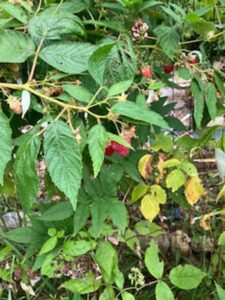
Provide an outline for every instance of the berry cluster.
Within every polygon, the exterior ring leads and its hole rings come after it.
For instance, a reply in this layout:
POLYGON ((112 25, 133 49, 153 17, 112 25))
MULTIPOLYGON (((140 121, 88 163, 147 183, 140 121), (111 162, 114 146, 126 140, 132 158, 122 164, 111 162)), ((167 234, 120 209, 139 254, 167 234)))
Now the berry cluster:
POLYGON ((147 32, 149 27, 148 27, 147 23, 143 23, 142 20, 138 20, 132 28, 131 30, 132 40, 136 42, 141 41, 142 41, 148 38, 148 32, 147 32))
MULTIPOLYGON (((105 150, 105 155, 110 156, 112 156, 117 153, 118 154, 121 156, 125 156, 128 155, 129 151, 129 148, 126 147, 114 141, 111 141, 107 146, 105 150)), ((131 143, 131 139, 130 138, 126 138, 126 140, 129 144, 131 143)))

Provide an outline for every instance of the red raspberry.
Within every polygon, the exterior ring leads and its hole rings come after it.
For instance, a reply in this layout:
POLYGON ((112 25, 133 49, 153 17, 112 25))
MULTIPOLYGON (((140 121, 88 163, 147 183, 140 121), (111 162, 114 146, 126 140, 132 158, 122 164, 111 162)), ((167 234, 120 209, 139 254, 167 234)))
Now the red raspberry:
POLYGON ((114 150, 111 143, 105 148, 105 155, 110 156, 112 156, 114 154, 114 150))
MULTIPOLYGON (((121 156, 125 156, 129 154, 129 148, 126 147, 122 145, 117 143, 117 142, 112 141, 112 147, 115 152, 116 152, 121 156)), ((129 143, 131 143, 131 139, 129 138, 124 139, 129 143)))
POLYGON ((149 67, 145 67, 141 69, 141 72, 142 76, 147 77, 145 78, 150 79, 152 76, 152 72, 150 68, 149 67))
POLYGON ((167 74, 169 74, 173 72, 174 70, 174 66, 172 65, 165 65, 164 68, 164 72, 167 74))

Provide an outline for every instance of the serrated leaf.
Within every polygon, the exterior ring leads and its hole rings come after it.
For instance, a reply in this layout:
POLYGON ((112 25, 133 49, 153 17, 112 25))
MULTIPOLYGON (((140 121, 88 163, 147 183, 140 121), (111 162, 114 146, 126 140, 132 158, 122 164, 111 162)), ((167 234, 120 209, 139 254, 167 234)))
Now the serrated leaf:
POLYGON ((157 201, 153 200, 152 199, 151 195, 147 195, 142 199, 141 203, 141 207, 140 209, 143 216, 151 222, 153 221, 153 220, 158 214, 160 210, 159 203, 157 201))
POLYGON ((8 30, 0 32, 0 63, 22 63, 26 61, 28 57, 29 57, 35 53, 35 46, 32 40, 27 36, 19 32, 8 30))
POLYGON ((104 77, 105 67, 109 54, 112 48, 115 44, 116 43, 112 43, 101 46, 96 50, 95 50, 91 56, 88 63, 88 70, 91 75, 95 80, 98 84, 103 85, 104 81, 104 77))
POLYGON ((193 177, 198 176, 198 172, 197 169, 194 164, 193 164, 189 162, 182 162, 180 168, 181 166, 181 169, 191 177, 193 177))
POLYGON ((27 24, 28 22, 28 17, 21 5, 15 5, 5 2, 7 3, 2 3, 0 4, 0 8, 4 10, 9 14, 19 21, 24 24, 27 24))
POLYGON ((113 106, 111 110, 115 113, 122 116, 128 117, 135 120, 145 122, 149 124, 151 124, 164 128, 169 129, 169 127, 167 123, 160 114, 150 110, 150 109, 139 106, 138 104, 130 101, 121 101, 114 105, 113 106))
POLYGON ((204 193, 205 190, 204 189, 199 178, 200 177, 193 177, 187 181, 185 185, 185 195, 187 200, 190 205, 194 205, 200 198, 204 193))
POLYGON ((133 81, 132 80, 128 80, 126 81, 122 81, 115 84, 111 86, 108 92, 108 93, 107 97, 110 97, 124 93, 131 85, 133 81))
POLYGON ((104 223, 105 220, 108 215, 109 207, 110 202, 109 199, 105 199, 97 198, 98 199, 94 199, 92 204, 91 205, 92 224, 94 232, 95 232, 97 238, 99 236, 103 227, 104 223))
POLYGON ((99 300, 116 300, 114 291, 112 287, 107 287, 109 288, 105 288, 105 289, 101 294, 99 300))
POLYGON ((99 242, 96 253, 95 258, 100 268, 105 282, 109 284, 113 283, 114 281, 113 275, 113 271, 117 263, 118 258, 117 257, 117 253, 113 246, 108 242, 102 242, 99 242))
POLYGON ((156 300, 175 300, 172 290, 170 288, 165 282, 161 281, 157 283, 155 292, 156 296, 156 300))
POLYGON ((59 40, 63 36, 70 34, 74 34, 79 36, 83 36, 85 34, 84 29, 82 23, 78 17, 72 14, 65 11, 56 10, 54 13, 50 10, 46 10, 42 12, 42 13, 31 18, 28 25, 28 29, 30 34, 34 40, 38 41, 42 38, 52 40, 59 40))
POLYGON ((165 168, 167 168, 178 167, 181 163, 178 159, 174 158, 167 160, 164 162, 163 163, 162 167, 165 168))
POLYGON ((196 77, 192 80, 191 84, 191 88, 194 99, 194 117, 197 127, 199 128, 201 127, 201 123, 203 116, 204 104, 204 100, 202 86, 202 81, 200 78, 196 77))
POLYGON ((180 37, 176 27, 171 27, 163 25, 161 25, 155 29, 155 32, 159 40, 160 45, 166 54, 171 58, 176 52, 180 47, 179 45, 180 37))
POLYGON ((109 216, 111 219, 114 225, 118 227, 121 231, 123 234, 125 230, 125 229, 128 225, 129 221, 128 214, 125 204, 121 201, 115 199, 110 201, 109 212, 109 216))
POLYGON ((68 240, 64 242, 63 249, 63 254, 74 257, 83 255, 88 252, 94 249, 96 245, 97 244, 93 241, 77 240, 79 241, 70 240, 68 240))
POLYGON ((130 143, 129 143, 122 137, 117 135, 110 132, 106 132, 107 137, 109 141, 114 141, 121 145, 130 149, 134 149, 133 148, 130 143))
POLYGON ((90 214, 90 209, 87 203, 78 203, 77 209, 76 210, 74 214, 74 235, 78 234, 80 230, 84 227, 87 221, 90 214))
POLYGON ((199 269, 191 265, 185 264, 187 265, 180 265, 172 269, 169 276, 171 282, 177 287, 184 290, 188 290, 196 288, 200 284, 202 280, 207 274, 199 269))
POLYGON ((143 184, 137 184, 139 185, 135 186, 132 192, 131 196, 131 200, 133 203, 140 199, 140 198, 146 194, 149 188, 147 185, 143 184))
POLYGON ((38 136, 29 135, 21 144, 17 150, 15 162, 13 168, 13 173, 15 178, 16 190, 19 200, 23 208, 26 212, 30 211, 36 201, 37 196, 39 187, 39 180, 36 169, 36 162, 40 147, 41 144, 40 139, 38 136))
POLYGON ((153 169, 151 165, 153 159, 152 155, 148 154, 147 154, 142 157, 141 158, 138 163, 138 170, 140 174, 145 180, 148 179, 150 174, 152 173, 153 169))
POLYGON ((135 300, 134 296, 132 294, 125 291, 126 292, 122 292, 122 300, 135 300))
POLYGON ((94 176, 96 178, 101 168, 102 164, 104 160, 106 143, 107 143, 107 138, 105 128, 101 125, 95 125, 89 130, 88 139, 88 144, 89 150, 93 164, 94 176))
POLYGON ((173 193, 174 192, 177 191, 180 187, 184 185, 186 181, 186 179, 183 172, 177 169, 172 171, 167 175, 166 182, 167 188, 171 188, 173 193))
POLYGON ((70 74, 78 74, 83 72, 87 70, 89 58, 93 52, 97 47, 88 43, 70 42, 61 43, 53 44, 42 49, 40 53, 40 58, 44 60, 48 64, 60 71, 70 74))
POLYGON ((70 217, 73 213, 73 209, 71 203, 67 201, 66 202, 64 201, 65 202, 60 202, 55 204, 45 211, 39 219, 45 221, 49 222, 54 221, 59 221, 64 220, 70 217))
POLYGON ((51 124, 48 128, 45 135, 44 142, 44 154, 47 167, 52 180, 57 187, 68 197, 74 209, 76 209, 77 201, 77 196, 81 181, 82 174, 82 170, 81 155, 79 146, 71 130, 63 121, 58 121, 51 124))
POLYGON ((164 270, 164 262, 159 260, 158 252, 159 253, 158 247, 153 239, 152 241, 151 239, 150 247, 148 247, 145 253, 145 257, 144 261, 147 268, 150 274, 157 279, 159 279, 162 277, 164 270))
POLYGON ((79 85, 65 84, 66 85, 62 85, 62 87, 64 90, 66 92, 76 100, 77 100, 84 103, 89 103, 91 100, 93 96, 85 87, 79 85))
POLYGON ((0 113, 0 143, 1 147, 0 156, 0 185, 3 185, 3 181, 5 169, 8 163, 11 158, 12 146, 12 141, 11 134, 12 134, 8 119, 1 111, 0 113))
POLYGON ((225 90, 223 78, 221 78, 221 74, 220 76, 219 72, 215 72, 214 75, 214 77, 215 83, 220 92, 223 96, 224 98, 225 96, 225 90))
POLYGON ((162 133, 163 134, 158 134, 157 133, 155 142, 152 146, 151 144, 152 151, 153 150, 157 152, 161 149, 165 152, 171 152, 173 148, 173 144, 172 137, 168 135, 166 135, 162 133))
POLYGON ((58 239, 55 235, 54 237, 49 238, 43 245, 38 255, 39 255, 39 256, 49 252, 53 250, 56 246, 58 241, 58 239))
POLYGON ((213 83, 209 83, 206 85, 205 94, 206 103, 208 110, 209 114, 211 118, 211 119, 215 119, 215 118, 217 115, 217 108, 216 106, 217 102, 216 89, 213 83))

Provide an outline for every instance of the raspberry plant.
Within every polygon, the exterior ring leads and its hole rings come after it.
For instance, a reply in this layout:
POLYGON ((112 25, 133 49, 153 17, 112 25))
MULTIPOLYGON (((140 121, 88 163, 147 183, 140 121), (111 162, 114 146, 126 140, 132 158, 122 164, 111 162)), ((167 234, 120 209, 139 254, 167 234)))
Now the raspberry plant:
POLYGON ((2 205, 2 219, 0 261, 0 289, 3 299, 98 299, 102 300, 165 299, 225 299, 224 280, 224 248, 223 200, 225 188, 220 187, 224 178, 224 124, 217 125, 215 121, 224 114, 224 102, 225 94, 223 66, 213 63, 223 53, 225 36, 224 25, 225 1, 161 1, 130 0, 104 1, 99 0, 53 1, 10 1, 0 2, 0 146, 0 197, 2 205), (180 81, 185 81, 187 101, 190 105, 190 116, 193 126, 189 129, 176 114, 176 103, 169 101, 162 93, 163 89, 181 89, 180 81), (206 149, 214 150, 221 179, 208 175, 213 187, 218 187, 215 192, 204 183, 199 164, 206 149), (19 224, 8 226, 5 217, 7 213, 15 213, 19 224), (214 126, 208 127, 209 121, 214 122, 214 126))

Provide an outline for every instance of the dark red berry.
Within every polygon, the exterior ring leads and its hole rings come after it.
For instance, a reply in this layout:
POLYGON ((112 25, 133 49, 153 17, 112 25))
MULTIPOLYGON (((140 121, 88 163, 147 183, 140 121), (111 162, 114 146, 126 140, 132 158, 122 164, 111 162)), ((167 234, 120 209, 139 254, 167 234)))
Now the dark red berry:
POLYGON ((114 150, 112 146, 112 144, 109 144, 105 149, 105 155, 110 156, 112 156, 114 154, 114 150))
POLYGON ((164 72, 167 74, 169 74, 173 72, 174 70, 174 66, 172 65, 165 65, 164 68, 164 72))

